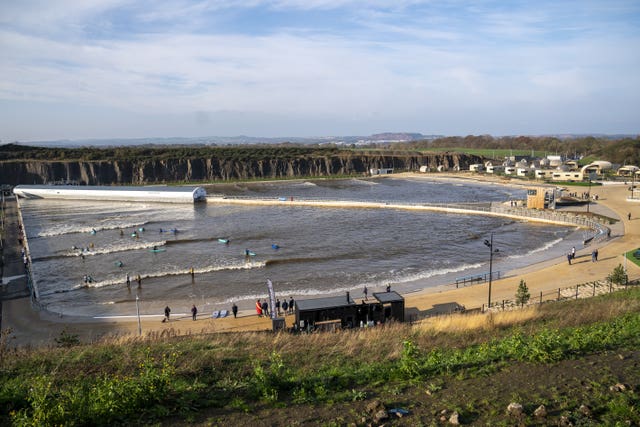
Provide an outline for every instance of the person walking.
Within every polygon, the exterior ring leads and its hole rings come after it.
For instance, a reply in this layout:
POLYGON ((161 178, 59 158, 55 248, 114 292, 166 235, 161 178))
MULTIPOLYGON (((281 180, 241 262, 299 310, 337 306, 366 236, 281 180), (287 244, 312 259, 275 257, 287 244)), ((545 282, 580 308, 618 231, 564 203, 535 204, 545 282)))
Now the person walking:
POLYGON ((571 265, 572 263, 571 264, 572 257, 571 253, 568 253, 567 256, 568 264, 571 265))
POLYGON ((593 250, 591 256, 591 261, 594 262, 596 261, 596 252, 597 251, 593 250))
POLYGON ((631 214, 629 211, 628 215, 628 219, 630 222, 631 218, 631 214))
POLYGON ((572 259, 575 259, 575 255, 576 251, 575 247, 576 246, 572 247, 571 251, 571 255, 572 259))
POLYGON ((261 317, 263 315, 261 301, 260 303, 260 299, 259 298, 256 302, 256 312, 259 317, 261 317))
POLYGON ((595 262, 599 261, 598 260, 598 255, 599 253, 597 247, 594 251, 595 262))
POLYGON ((364 296, 365 300, 368 300, 368 289, 366 285, 365 284, 363 291, 364 296))
POLYGON ((293 297, 290 297, 289 302, 289 310, 290 314, 293 314, 294 310, 294 305, 295 301, 294 301, 293 297))
POLYGON ((198 311, 196 306, 194 304, 191 309, 192 316, 192 320, 195 321, 196 321, 198 311))
POLYGON ((162 323, 167 322, 170 320, 170 314, 171 310, 169 306, 166 306, 164 310, 164 314, 165 316, 162 323))
POLYGON ((287 300, 285 299, 282 303, 282 310, 285 315, 288 314, 288 308, 289 308, 287 300))
POLYGON ((263 313, 265 317, 270 317, 269 308, 269 304, 266 300, 262 302, 262 313, 263 313))
POLYGON ((126 284, 129 289, 131 284, 131 279, 129 274, 127 272, 126 277, 126 284))
POLYGON ((279 316, 281 315, 280 307, 281 309, 281 303, 279 299, 277 299, 275 305, 278 317, 279 316))
POLYGON ((237 318, 238 308, 236 304, 234 302, 232 306, 232 311, 234 318, 237 318))

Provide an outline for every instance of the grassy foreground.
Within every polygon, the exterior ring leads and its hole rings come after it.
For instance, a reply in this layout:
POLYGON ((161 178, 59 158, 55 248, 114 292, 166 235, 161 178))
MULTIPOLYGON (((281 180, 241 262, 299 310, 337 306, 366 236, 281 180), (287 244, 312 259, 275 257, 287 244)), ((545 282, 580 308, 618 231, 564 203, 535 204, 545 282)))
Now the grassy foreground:
POLYGON ((564 422, 574 425, 640 425, 640 288, 632 289, 590 299, 552 303, 524 310, 495 314, 456 315, 432 319, 416 325, 399 325, 343 332, 293 336, 288 334, 240 333, 168 338, 158 336, 47 349, 11 349, 0 343, 0 425, 371 425, 445 425, 454 417, 463 425, 557 425, 564 422), (522 404, 522 412, 506 413, 510 402, 522 404), (409 412, 398 418, 392 409, 400 408, 409 412), (545 409, 533 414, 542 404, 545 409))

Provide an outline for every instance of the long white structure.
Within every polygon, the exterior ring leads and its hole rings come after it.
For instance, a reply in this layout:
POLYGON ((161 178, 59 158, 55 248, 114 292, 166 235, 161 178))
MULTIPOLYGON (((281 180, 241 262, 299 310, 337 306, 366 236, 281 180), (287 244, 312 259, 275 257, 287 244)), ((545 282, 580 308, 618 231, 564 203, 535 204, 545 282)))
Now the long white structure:
POLYGON ((172 187, 168 186, 86 186, 64 185, 18 185, 12 191, 19 197, 30 199, 50 198, 55 199, 98 200, 113 201, 187 203, 193 203, 199 201, 206 201, 206 191, 203 187, 183 186, 172 187))

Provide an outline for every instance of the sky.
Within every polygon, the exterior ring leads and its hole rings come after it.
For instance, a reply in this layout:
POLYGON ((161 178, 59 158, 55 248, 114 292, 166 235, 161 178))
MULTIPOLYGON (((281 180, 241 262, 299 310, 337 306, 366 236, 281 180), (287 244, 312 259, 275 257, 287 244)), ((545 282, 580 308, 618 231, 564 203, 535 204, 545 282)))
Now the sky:
POLYGON ((241 1, 219 0, 0 0, 0 142, 101 138, 237 136, 292 137, 367 135, 384 132, 414 132, 443 135, 531 135, 573 133, 640 134, 640 0, 569 1, 555 0, 466 1, 450 0, 249 0, 241 1))

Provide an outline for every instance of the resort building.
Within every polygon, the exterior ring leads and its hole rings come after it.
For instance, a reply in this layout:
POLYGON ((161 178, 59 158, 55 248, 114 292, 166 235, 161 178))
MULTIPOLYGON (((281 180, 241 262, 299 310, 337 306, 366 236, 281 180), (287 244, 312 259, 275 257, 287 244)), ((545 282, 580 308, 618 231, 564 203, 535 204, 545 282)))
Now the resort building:
POLYGON ((377 175, 381 175, 392 174, 393 172, 393 168, 373 168, 371 169, 370 170, 370 175, 374 176, 377 175))
POLYGON ((635 174, 636 176, 640 176, 640 168, 636 166, 630 165, 626 165, 621 167, 617 170, 617 174, 618 176, 627 177, 631 177, 635 174))
POLYGON ((535 179, 541 179, 543 180, 548 179, 552 179, 553 173, 555 172, 554 170, 546 169, 538 169, 534 171, 534 175, 535 179))
POLYGON ((583 181, 583 175, 582 171, 565 171, 557 170, 552 172, 552 181, 583 181))
POLYGON ((606 170, 612 170, 612 164, 607 161, 595 161, 583 167, 581 170, 584 176, 595 173, 600 176, 602 176, 606 170))

